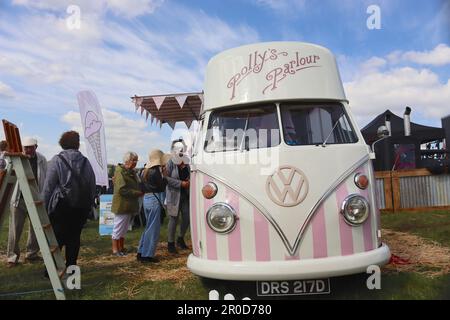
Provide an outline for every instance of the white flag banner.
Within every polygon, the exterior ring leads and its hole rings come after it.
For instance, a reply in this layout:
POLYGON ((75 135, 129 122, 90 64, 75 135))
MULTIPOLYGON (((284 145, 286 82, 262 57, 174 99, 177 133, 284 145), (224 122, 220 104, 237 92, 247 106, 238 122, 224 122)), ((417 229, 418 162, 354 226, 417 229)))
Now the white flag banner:
POLYGON ((101 108, 97 98, 92 91, 80 91, 77 95, 81 119, 88 158, 94 171, 96 178, 96 184, 102 186, 108 186, 107 160, 104 124, 101 108))
POLYGON ((167 96, 155 96, 157 97, 153 97, 153 100, 156 106, 157 110, 159 110, 166 97, 167 96))
POLYGON ((179 96, 175 96, 175 98, 177 101, 181 109, 182 109, 186 100, 188 96, 186 95, 181 95, 179 96))

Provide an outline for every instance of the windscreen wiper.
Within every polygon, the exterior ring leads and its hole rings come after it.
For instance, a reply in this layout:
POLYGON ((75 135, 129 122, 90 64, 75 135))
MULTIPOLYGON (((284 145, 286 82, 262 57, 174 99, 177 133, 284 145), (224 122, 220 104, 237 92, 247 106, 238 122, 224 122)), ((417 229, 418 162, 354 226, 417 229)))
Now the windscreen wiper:
MULTIPOLYGON (((325 147, 327 142, 331 135, 334 131, 334 130, 339 122, 339 120, 337 120, 333 127, 331 131, 325 140, 322 145, 322 147, 325 147)), ((340 117, 339 118, 340 120, 340 117)))

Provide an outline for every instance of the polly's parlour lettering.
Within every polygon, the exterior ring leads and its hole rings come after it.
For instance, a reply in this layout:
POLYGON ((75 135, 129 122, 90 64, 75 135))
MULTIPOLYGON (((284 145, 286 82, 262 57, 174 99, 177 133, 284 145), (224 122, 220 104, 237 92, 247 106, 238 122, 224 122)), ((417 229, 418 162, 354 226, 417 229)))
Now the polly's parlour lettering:
MULTIPOLYGON (((320 56, 316 55, 301 56, 299 52, 295 52, 295 57, 287 63, 281 64, 277 67, 269 71, 265 74, 265 79, 270 83, 263 89, 262 93, 266 94, 267 90, 273 91, 278 88, 278 83, 290 75, 294 75, 298 72, 310 68, 321 66, 317 64, 320 60, 320 56)), ((286 56, 290 55, 286 52, 278 52, 274 49, 268 49, 261 54, 257 51, 249 55, 249 63, 245 66, 228 81, 227 88, 231 89, 231 95, 230 100, 234 99, 236 95, 236 90, 242 80, 252 73, 258 74, 263 70, 268 60, 272 60, 273 61, 278 60, 279 56, 286 56)))
POLYGON ((240 72, 236 73, 228 82, 227 87, 232 89, 231 97, 230 100, 233 100, 237 86, 239 85, 242 80, 252 73, 258 74, 264 67, 266 62, 269 60, 277 60, 279 56, 288 56, 288 52, 279 52, 275 49, 268 49, 261 53, 257 51, 248 55, 248 65, 241 68, 240 72))

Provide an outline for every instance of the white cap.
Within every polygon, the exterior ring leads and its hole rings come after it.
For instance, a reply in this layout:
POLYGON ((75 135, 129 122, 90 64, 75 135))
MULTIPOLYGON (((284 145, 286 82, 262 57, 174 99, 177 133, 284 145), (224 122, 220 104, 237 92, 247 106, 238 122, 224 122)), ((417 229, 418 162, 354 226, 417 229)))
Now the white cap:
POLYGON ((26 137, 23 139, 22 146, 26 147, 29 146, 33 146, 37 145, 37 140, 31 137, 26 137))

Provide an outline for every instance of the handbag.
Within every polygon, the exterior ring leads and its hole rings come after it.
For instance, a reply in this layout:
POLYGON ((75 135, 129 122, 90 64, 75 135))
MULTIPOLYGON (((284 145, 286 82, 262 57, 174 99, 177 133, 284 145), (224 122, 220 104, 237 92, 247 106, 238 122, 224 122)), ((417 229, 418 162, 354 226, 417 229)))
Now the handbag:
POLYGON ((165 220, 166 214, 165 209, 157 195, 154 193, 152 193, 156 198, 159 203, 161 209, 160 216, 160 223, 163 224, 164 222, 164 218, 165 220))

